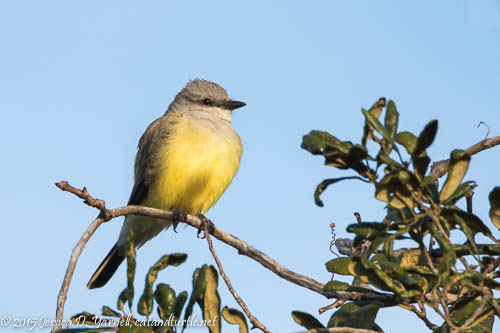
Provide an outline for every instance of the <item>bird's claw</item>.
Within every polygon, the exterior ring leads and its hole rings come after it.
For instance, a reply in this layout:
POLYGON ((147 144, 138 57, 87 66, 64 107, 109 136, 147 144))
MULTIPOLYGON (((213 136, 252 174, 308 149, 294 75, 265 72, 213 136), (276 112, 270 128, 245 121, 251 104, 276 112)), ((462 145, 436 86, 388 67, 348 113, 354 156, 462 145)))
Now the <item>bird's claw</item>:
MULTIPOLYGON (((200 228, 198 229, 197 236, 199 238, 202 231, 204 232, 205 231, 205 227, 207 227, 208 231, 208 232, 213 234, 215 230, 215 226, 213 222, 204 216, 203 214, 199 213, 198 216, 201 222, 200 228)), ((204 236, 200 238, 203 239, 207 236, 204 236)))
POLYGON ((173 230, 176 234, 177 232, 177 230, 176 230, 179 223, 179 221, 186 221, 187 216, 183 211, 179 210, 172 210, 173 216, 172 220, 173 230))

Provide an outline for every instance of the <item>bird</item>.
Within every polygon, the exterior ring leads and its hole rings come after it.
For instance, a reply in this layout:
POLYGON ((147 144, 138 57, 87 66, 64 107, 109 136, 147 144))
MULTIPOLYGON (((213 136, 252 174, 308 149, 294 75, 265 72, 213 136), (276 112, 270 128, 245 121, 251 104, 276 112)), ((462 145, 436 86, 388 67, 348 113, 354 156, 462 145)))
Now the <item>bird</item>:
MULTIPOLYGON (((243 102, 230 99, 225 89, 216 83, 201 79, 196 79, 188 82, 186 86, 177 94, 165 113, 149 125, 139 140, 134 167, 134 185, 127 205, 138 205, 165 210, 178 211, 188 214, 205 214, 217 201, 231 183, 239 168, 242 152, 241 140, 232 123, 232 111, 247 105, 243 102)), ((128 235, 133 231, 134 245, 138 248, 172 225, 173 222, 144 216, 127 215, 125 219, 117 241, 98 267, 86 286, 90 289, 103 287, 111 278, 127 255, 126 247, 128 235)))

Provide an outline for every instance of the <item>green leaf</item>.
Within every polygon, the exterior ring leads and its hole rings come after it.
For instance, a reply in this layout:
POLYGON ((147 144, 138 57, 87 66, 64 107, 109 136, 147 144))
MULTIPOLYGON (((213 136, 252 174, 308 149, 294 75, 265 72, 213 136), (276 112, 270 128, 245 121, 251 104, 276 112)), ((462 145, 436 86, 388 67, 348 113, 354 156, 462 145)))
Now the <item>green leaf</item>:
POLYGON ((448 205, 455 205, 458 200, 459 200, 473 191, 473 189, 477 187, 477 185, 475 181, 468 181, 459 185, 457 189, 455 191, 443 204, 448 205))
POLYGON ((443 202, 453 195, 461 183, 467 171, 470 160, 470 155, 466 152, 462 150, 453 150, 451 154, 450 161, 450 165, 448 169, 448 173, 446 181, 441 191, 440 196, 440 201, 443 202))
POLYGON ((314 193, 314 199, 317 206, 321 207, 325 206, 320 198, 320 196, 328 186, 338 182, 341 181, 349 179, 357 179, 363 181, 365 180, 360 177, 356 176, 351 176, 349 177, 343 177, 327 179, 323 180, 316 188, 315 192, 314 193))
POLYGON ((171 316, 173 316, 176 304, 176 297, 175 292, 168 284, 160 283, 156 287, 154 294, 154 298, 158 305, 157 311, 160 318, 165 321, 168 321, 171 316))
POLYGON ((351 287, 351 285, 347 283, 335 280, 331 280, 324 285, 323 290, 326 291, 345 291, 351 287))
POLYGON ((441 215, 449 222, 454 221, 453 214, 455 214, 462 218, 470 229, 475 233, 480 232, 491 238, 492 234, 489 228, 484 224, 480 218, 473 214, 471 214, 459 209, 449 208, 442 208, 441 215))
POLYGON ((393 170, 405 169, 404 168, 404 166, 398 162, 394 160, 385 154, 381 151, 377 156, 377 159, 378 165, 385 164, 393 168, 393 170))
POLYGON ((128 291, 126 287, 120 294, 117 301, 117 307, 121 312, 125 314, 124 308, 124 304, 127 302, 128 296, 128 291))
POLYGON ((379 200, 387 202, 391 208, 401 209, 407 207, 411 210, 415 204, 411 197, 410 189, 414 190, 412 183, 412 178, 407 171, 399 171, 390 173, 383 178, 376 186, 376 190, 375 197, 379 200))
POLYGON ((134 287, 133 283, 135 274, 136 262, 136 254, 134 242, 134 235, 133 231, 130 231, 128 236, 126 245, 127 247, 127 301, 129 305, 129 309, 131 310, 133 302, 134 294, 134 287))
POLYGON ((106 332, 110 332, 115 331, 116 333, 116 328, 114 327, 101 327, 97 328, 75 328, 61 329, 56 331, 55 333, 83 333, 81 332, 89 333, 106 332))
POLYGON ((375 324, 375 319, 379 308, 379 304, 373 303, 355 302, 351 302, 343 305, 332 315, 328 323, 327 327, 348 327, 362 329, 372 329, 375 324))
MULTIPOLYGON (((207 322, 210 321, 209 330, 213 333, 220 332, 221 327, 220 304, 220 298, 217 291, 218 277, 217 272, 213 266, 202 265, 201 269, 194 270, 193 279, 193 291, 190 298, 185 312, 184 319, 188 319, 192 312, 194 303, 197 303, 203 311, 203 317, 207 322)), ((184 328, 186 327, 186 323, 184 323, 184 328)))
POLYGON ((313 130, 308 134, 303 136, 303 140, 301 146, 302 149, 306 150, 315 155, 323 154, 326 147, 335 148, 346 155, 350 148, 349 144, 343 142, 327 132, 315 130, 313 130))
MULTIPOLYGON (((395 103, 391 100, 390 99, 387 105, 385 117, 385 127, 391 139, 394 140, 396 135, 398 125, 399 115, 398 111, 397 111, 395 103)), ((392 145, 388 142, 386 141, 385 145, 385 149, 387 153, 390 153, 391 148, 392 150, 392 145)))
POLYGON ((121 318, 121 314, 118 312, 114 310, 107 306, 103 306, 102 311, 102 315, 104 316, 108 316, 121 318))
POLYGON ((369 292, 373 292, 373 290, 368 288, 353 286, 347 283, 335 280, 331 280, 326 283, 323 288, 323 291, 327 292, 330 291, 349 291, 362 292, 364 293, 369 292))
POLYGON ((193 309, 194 304, 197 303, 202 307, 203 305, 203 296, 206 286, 206 282, 204 277, 206 274, 205 268, 207 266, 205 265, 201 268, 197 268, 193 273, 192 286, 193 284, 193 290, 190 297, 185 311, 184 318, 183 331, 187 324, 187 319, 191 316, 193 309))
POLYGON ((500 187, 496 187, 490 192, 489 197, 490 208, 489 215, 491 220, 494 225, 499 229, 500 229, 500 187))
POLYGON ((225 306, 222 310, 222 315, 225 320, 230 324, 234 324, 239 326, 239 332, 242 333, 248 333, 248 327, 245 316, 244 315, 241 311, 225 306))
MULTIPOLYGON (((148 316, 152 313, 153 309, 153 285, 157 278, 158 273, 162 270, 169 266, 177 266, 183 263, 187 258, 187 254, 177 253, 165 255, 160 258, 149 270, 146 276, 144 291, 139 301, 138 306, 138 311, 141 315, 148 316)), ((174 295, 175 298, 175 292, 174 295)))
POLYGON ((180 318, 181 313, 184 306, 187 300, 188 295, 187 291, 184 291, 179 294, 178 294, 176 299, 174 313, 173 313, 175 318, 180 318))
POLYGON ((462 230, 465 234, 472 248, 474 253, 478 255, 479 251, 475 242, 474 238, 474 234, 468 226, 466 222, 459 215, 455 214, 453 214, 453 218, 455 222, 459 224, 462 230))
POLYGON ((350 224, 347 228, 348 232, 354 233, 366 239, 371 240, 378 236, 382 236, 385 234, 387 225, 377 222, 364 222, 362 223, 350 224))
POLYGON ((327 269, 329 272, 344 275, 351 275, 350 271, 348 267, 351 261, 351 258, 347 257, 339 257, 341 258, 336 258, 329 261, 325 264, 327 269))
POLYGON ((306 329, 325 328, 324 325, 311 315, 307 313, 299 311, 292 311, 292 316, 295 322, 306 329))
POLYGON ((399 267, 399 264, 396 262, 390 261, 383 253, 379 253, 375 255, 369 260, 378 268, 384 270, 390 270, 399 267))
MULTIPOLYGON (((480 306, 481 302, 481 298, 479 296, 473 299, 468 297, 464 297, 457 301, 455 305, 450 309, 453 322, 459 326, 463 324, 476 310, 480 306)), ((487 319, 493 311, 493 309, 490 305, 486 305, 480 313, 480 314, 474 323, 478 324, 487 319)))
POLYGON ((71 322, 74 324, 81 325, 85 324, 90 325, 95 325, 98 320, 99 317, 95 315, 85 311, 80 313, 76 314, 71 317, 71 322))
POLYGON ((205 293, 203 299, 204 306, 203 309, 203 317, 207 322, 210 321, 212 325, 208 325, 211 333, 217 333, 221 331, 221 316, 220 312, 221 304, 220 297, 217 291, 218 279, 218 274, 216 270, 213 266, 209 266, 207 270, 206 279, 206 286, 205 293))
POLYGON ((148 326, 123 326, 119 328, 118 333, 153 333, 154 331, 152 327, 148 326))
POLYGON ((396 145, 394 143, 393 139, 390 134, 387 130, 374 115, 369 112, 365 110, 362 110, 362 112, 365 117, 368 124, 373 127, 376 131, 382 135, 386 142, 388 144, 393 147, 396 151, 398 150, 396 145))
POLYGON ((417 178, 420 182, 424 182, 425 175, 429 164, 431 160, 428 156, 424 155, 425 156, 416 157, 413 161, 413 163, 415 174, 417 178))
POLYGON ((438 120, 433 120, 425 126, 417 140, 416 146, 412 154, 412 160, 421 155, 433 142, 437 132, 438 126, 438 120))
POLYGON ((404 146, 406 150, 409 155, 412 155, 417 145, 417 137, 413 134, 409 132, 405 131, 398 133, 396 137, 396 142, 404 146))
MULTIPOLYGON (((377 119, 379 118, 382 111, 386 104, 386 99, 383 97, 377 100, 371 107, 368 112, 374 117, 377 119)), ((361 144, 365 147, 368 140, 371 136, 371 128, 368 123, 366 123, 363 130, 362 142, 361 144)))

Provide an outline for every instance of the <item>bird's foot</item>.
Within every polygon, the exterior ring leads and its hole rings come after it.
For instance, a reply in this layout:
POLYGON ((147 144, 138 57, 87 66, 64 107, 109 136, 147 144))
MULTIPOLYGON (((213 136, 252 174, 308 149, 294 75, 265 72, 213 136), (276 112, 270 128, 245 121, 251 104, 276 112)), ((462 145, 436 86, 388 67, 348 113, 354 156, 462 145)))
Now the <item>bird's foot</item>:
POLYGON ((173 227, 173 231, 177 233, 177 230, 176 230, 179 223, 179 221, 186 221, 187 216, 183 211, 173 209, 175 210, 172 210, 173 215, 172 222, 173 227))
MULTIPOLYGON (((203 230, 203 233, 206 229, 204 228, 207 227, 209 233, 212 234, 213 234, 215 230, 215 226, 213 222, 204 216, 203 214, 199 213, 198 216, 201 222, 200 228, 198 230, 197 237, 200 238, 200 235, 203 230)), ((204 236, 203 236, 202 239, 206 237, 204 236)))

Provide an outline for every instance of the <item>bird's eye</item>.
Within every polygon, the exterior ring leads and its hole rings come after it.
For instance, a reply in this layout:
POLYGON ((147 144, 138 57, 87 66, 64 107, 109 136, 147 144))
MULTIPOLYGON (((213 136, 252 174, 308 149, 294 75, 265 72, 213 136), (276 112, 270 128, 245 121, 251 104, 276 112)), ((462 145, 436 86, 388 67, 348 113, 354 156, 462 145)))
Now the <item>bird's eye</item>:
POLYGON ((213 102, 212 101, 210 98, 205 98, 203 101, 204 104, 207 105, 212 105, 213 102))

